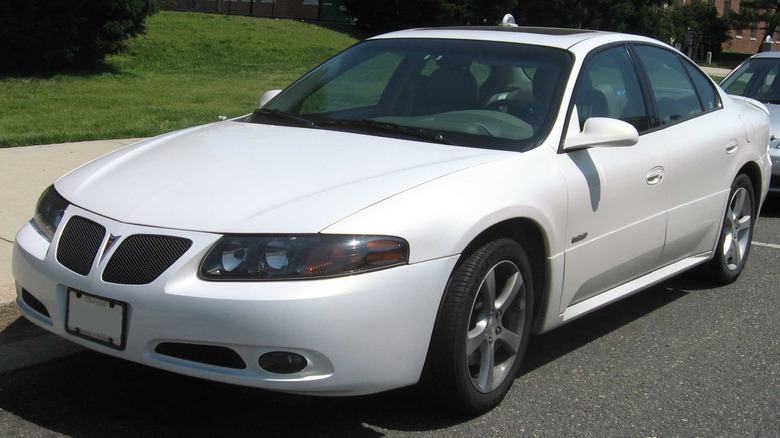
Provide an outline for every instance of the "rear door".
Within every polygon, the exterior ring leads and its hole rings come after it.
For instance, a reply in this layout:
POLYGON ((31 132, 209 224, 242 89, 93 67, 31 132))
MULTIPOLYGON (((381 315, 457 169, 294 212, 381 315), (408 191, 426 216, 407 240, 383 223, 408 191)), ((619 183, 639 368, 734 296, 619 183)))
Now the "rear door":
POLYGON ((646 45, 636 45, 632 47, 638 61, 647 75, 650 102, 657 114, 652 132, 646 135, 647 139, 666 146, 669 156, 669 164, 664 173, 668 190, 668 219, 666 243, 661 260, 663 265, 712 250, 716 240, 731 182, 731 174, 736 151, 745 145, 747 138, 739 117, 724 110, 712 82, 684 56, 669 49, 646 45))

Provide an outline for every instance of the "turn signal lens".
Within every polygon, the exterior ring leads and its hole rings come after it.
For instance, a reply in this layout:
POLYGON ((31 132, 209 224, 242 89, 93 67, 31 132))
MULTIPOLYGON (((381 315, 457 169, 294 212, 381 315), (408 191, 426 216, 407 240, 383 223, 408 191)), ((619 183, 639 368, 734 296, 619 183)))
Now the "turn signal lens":
POLYGON ((39 199, 36 208, 35 215, 32 222, 38 232, 50 242, 52 239, 69 204, 56 190, 53 185, 47 188, 42 194, 39 199))

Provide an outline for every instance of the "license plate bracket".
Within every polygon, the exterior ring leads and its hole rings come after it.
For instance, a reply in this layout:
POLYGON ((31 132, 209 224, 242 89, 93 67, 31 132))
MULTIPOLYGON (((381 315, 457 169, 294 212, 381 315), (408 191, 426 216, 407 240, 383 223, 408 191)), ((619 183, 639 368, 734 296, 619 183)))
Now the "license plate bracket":
POLYGON ((127 303, 87 293, 73 289, 69 289, 68 294, 66 318, 66 332, 118 350, 124 350, 126 340, 125 325, 127 313, 127 303))

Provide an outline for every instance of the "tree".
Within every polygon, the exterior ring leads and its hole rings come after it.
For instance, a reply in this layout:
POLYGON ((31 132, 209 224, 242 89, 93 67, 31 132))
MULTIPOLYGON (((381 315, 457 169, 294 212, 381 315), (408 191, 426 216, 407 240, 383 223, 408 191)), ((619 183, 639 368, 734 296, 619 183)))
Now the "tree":
POLYGON ((639 0, 548 0, 544 1, 525 1, 513 11, 521 24, 604 30, 642 34, 647 35, 659 27, 658 19, 663 18, 663 8, 660 8, 660 1, 639 0))
POLYGON ((690 29, 695 30, 699 39, 700 52, 711 52, 715 54, 722 52, 722 44, 730 39, 729 33, 730 27, 728 20, 718 15, 718 12, 714 5, 710 5, 701 0, 695 0, 692 3, 672 8, 670 12, 670 17, 675 29, 675 37, 677 41, 682 41, 687 30, 690 29))
POLYGON ((144 20, 158 9, 156 0, 36 0, 22 2, 0 1, 0 49, 0 71, 10 71, 24 69, 54 69, 76 67, 89 67, 103 60, 107 54, 116 53, 124 48, 128 39, 144 32, 144 20))
POLYGON ((715 7, 699 0, 689 4, 668 8, 663 6, 666 2, 659 0, 528 0, 521 2, 514 0, 499 0, 488 2, 473 0, 394 0, 390 1, 346 0, 347 9, 362 24, 370 26, 377 32, 411 27, 436 26, 458 24, 495 24, 507 11, 512 13, 520 25, 595 29, 646 35, 669 43, 682 40, 688 28, 696 28, 703 51, 720 52, 722 43, 728 40, 729 25, 727 21, 719 16, 715 7))
POLYGON ((757 27, 760 22, 762 32, 760 40, 764 41, 767 36, 772 37, 780 23, 780 0, 771 1, 769 0, 745 0, 741 2, 741 9, 738 13, 730 13, 731 25, 734 29, 741 29, 757 27))
POLYGON ((518 0, 496 0, 489 2, 477 0, 395 0, 387 1, 345 0, 345 5, 349 14, 357 19, 358 24, 366 26, 378 33, 394 30, 417 27, 465 25, 495 24, 509 11, 517 5, 518 0))

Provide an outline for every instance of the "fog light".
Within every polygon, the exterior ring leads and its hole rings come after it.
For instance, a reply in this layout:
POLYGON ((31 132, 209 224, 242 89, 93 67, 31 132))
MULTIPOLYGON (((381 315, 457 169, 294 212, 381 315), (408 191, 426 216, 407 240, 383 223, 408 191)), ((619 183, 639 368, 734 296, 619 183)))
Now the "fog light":
POLYGON ((258 363, 260 367, 269 372, 277 374, 293 374, 301 371, 307 366, 308 362, 306 358, 296 353, 276 351, 263 354, 258 360, 258 363))

